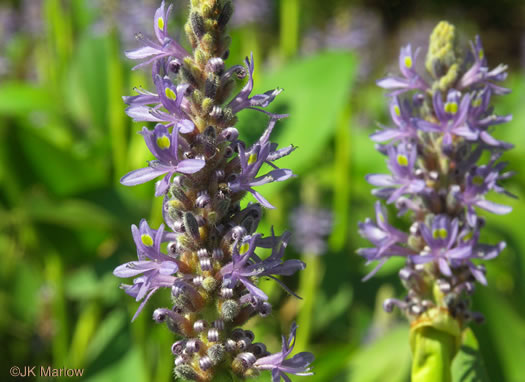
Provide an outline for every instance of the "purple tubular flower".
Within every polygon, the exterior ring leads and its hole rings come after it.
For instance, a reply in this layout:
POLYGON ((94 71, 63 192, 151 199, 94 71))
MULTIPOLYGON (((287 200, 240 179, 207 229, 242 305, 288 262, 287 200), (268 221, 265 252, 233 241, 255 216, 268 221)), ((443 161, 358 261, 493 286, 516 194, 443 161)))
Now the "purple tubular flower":
POLYGON ((405 144, 400 144, 396 146, 389 146, 387 150, 388 154, 388 167, 393 175, 379 174, 371 174, 366 176, 366 180, 372 185, 380 187, 388 187, 381 190, 383 195, 387 197, 387 203, 393 203, 404 194, 417 194, 423 191, 425 187, 425 183, 422 179, 418 179, 414 172, 414 167, 417 156, 417 150, 415 146, 409 147, 405 144), (400 186, 398 189, 394 186, 400 186))
POLYGON ((399 102, 398 97, 392 97, 390 105, 390 114, 392 119, 396 126, 396 128, 391 128, 383 127, 383 130, 380 130, 370 135, 371 139, 376 142, 393 141, 391 142, 404 141, 417 138, 417 127, 414 119, 411 115, 411 109, 408 102, 399 102))
POLYGON ((174 40, 167 35, 167 21, 172 8, 171 4, 166 11, 164 0, 155 13, 154 24, 155 33, 158 43, 144 37, 140 38, 144 45, 137 49, 125 52, 127 57, 134 60, 147 60, 135 66, 133 70, 137 69, 164 58, 173 57, 182 61, 184 57, 189 56, 188 52, 174 40))
POLYGON ((467 122, 470 128, 478 131, 480 140, 487 145, 498 148, 509 149, 513 147, 512 144, 500 141, 495 138, 489 133, 488 129, 492 126, 512 121, 512 115, 500 116, 493 115, 490 107, 490 103, 492 92, 490 88, 486 87, 475 96, 472 100, 467 118, 467 122))
POLYGON ((252 275, 259 277, 266 276, 275 280, 289 293, 297 297, 294 293, 275 277, 277 275, 284 275, 288 276, 293 274, 297 271, 305 268, 305 264, 301 261, 295 259, 282 262, 282 258, 290 236, 289 233, 285 233, 281 238, 273 238, 274 242, 271 255, 266 260, 261 260, 254 252, 260 239, 260 234, 252 235, 248 242, 236 244, 232 256, 232 262, 222 267, 221 272, 223 279, 223 287, 234 288, 239 281, 244 285, 253 296, 259 300, 266 301, 268 298, 265 293, 254 285, 251 279, 252 275))
POLYGON ((181 132, 186 133, 190 132, 194 130, 194 125, 188 117, 184 109, 188 107, 184 97, 189 85, 183 84, 175 87, 169 78, 162 78, 157 71, 153 76, 155 85, 157 89, 157 94, 144 91, 140 91, 138 96, 124 97, 124 102, 130 106, 126 109, 127 115, 131 117, 136 122, 154 122, 165 123, 167 127, 179 125, 182 129, 181 132), (154 105, 152 108, 146 105, 154 105), (161 110, 163 107, 166 111, 161 110))
POLYGON ((169 186, 171 177, 176 173, 191 174, 198 172, 205 166, 205 161, 200 159, 191 159, 179 160, 178 149, 178 134, 179 130, 189 132, 183 125, 178 128, 173 128, 171 135, 165 125, 158 124, 153 132, 145 127, 144 127, 141 133, 143 136, 146 144, 157 160, 150 161, 148 167, 132 171, 123 177, 120 181, 123 185, 130 186, 144 183, 160 176, 165 175, 163 179, 156 183, 156 196, 163 195, 167 190, 169 186))
POLYGON ((403 256, 412 255, 414 252, 406 247, 408 235, 402 231, 398 230, 388 223, 386 210, 378 200, 375 205, 376 215, 376 224, 367 218, 364 223, 359 222, 359 234, 374 244, 375 248, 362 248, 358 250, 358 253, 367 259, 367 264, 373 261, 379 261, 378 265, 366 276, 362 279, 365 281, 372 277, 391 256, 403 256))
POLYGON ((442 274, 446 276, 452 276, 452 272, 449 263, 449 259, 460 259, 471 255, 472 251, 472 246, 467 246, 455 247, 458 231, 458 219, 451 220, 447 215, 438 215, 433 220, 431 228, 422 223, 419 226, 420 232, 430 251, 425 251, 418 255, 412 256, 411 259, 416 263, 425 263, 431 261, 436 262, 442 274))
POLYGON ((235 114, 242 110, 247 108, 262 111, 264 111, 257 107, 267 107, 275 98, 278 95, 282 92, 282 89, 276 89, 268 91, 266 93, 254 95, 253 97, 249 97, 253 89, 254 82, 253 79, 254 65, 253 52, 250 59, 246 58, 245 63, 248 70, 249 78, 247 83, 243 88, 233 99, 228 105, 232 110, 233 113, 235 114))
POLYGON ((413 55, 412 50, 410 45, 408 45, 401 49, 399 59, 399 67, 401 72, 404 77, 397 77, 391 76, 377 81, 377 85, 388 90, 394 90, 389 94, 393 96, 401 94, 407 91, 417 89, 424 91, 430 88, 429 87, 425 80, 415 71, 416 61, 419 52, 418 48, 413 55))
POLYGON ((294 149, 293 146, 276 151, 276 145, 272 144, 269 140, 270 135, 276 123, 280 116, 278 117, 272 117, 268 127, 258 142, 256 143, 247 151, 242 143, 238 144, 241 173, 228 183, 230 188, 233 192, 241 192, 246 191, 252 193, 257 200, 262 205, 267 208, 274 208, 264 197, 252 188, 253 187, 262 185, 276 181, 280 182, 288 179, 294 176, 293 172, 288 169, 280 169, 271 162, 291 153, 294 149), (257 175, 264 162, 274 168, 274 169, 262 176, 257 175))
POLYGON ((178 264, 174 259, 162 253, 160 247, 162 242, 173 238, 173 235, 164 233, 164 226, 162 225, 156 230, 151 229, 145 219, 141 219, 140 228, 132 224, 132 233, 137 249, 137 253, 139 261, 132 261, 118 266, 113 272, 114 275, 121 278, 127 278, 142 275, 134 279, 133 285, 128 285, 124 284, 121 286, 127 294, 133 297, 138 301, 143 300, 132 320, 136 318, 143 308, 145 304, 154 293, 161 287, 171 287, 177 278, 172 275, 178 271, 178 264))
POLYGON ((306 376, 313 375, 309 366, 314 360, 313 354, 306 352, 301 352, 288 359, 286 359, 292 352, 294 347, 297 328, 297 324, 293 323, 291 329, 290 335, 287 340, 283 335, 282 340, 282 349, 280 352, 264 357, 258 359, 253 365, 256 369, 263 370, 272 370, 272 382, 278 382, 282 379, 287 382, 291 382, 291 379, 285 374, 292 374, 300 376, 306 376))
POLYGON ((466 89, 472 87, 485 86, 491 90, 495 94, 501 95, 508 94, 510 90, 495 84, 491 81, 501 82, 507 78, 507 65, 500 64, 493 70, 489 71, 487 62, 481 40, 479 36, 476 36, 475 44, 471 42, 472 52, 474 60, 474 63, 471 67, 462 77, 459 82, 459 89, 466 89))
POLYGON ((470 96, 465 94, 459 103, 461 96, 458 91, 451 89, 447 96, 447 101, 444 105, 440 94, 437 90, 434 94, 433 101, 434 110, 440 123, 438 124, 419 119, 417 123, 419 129, 426 132, 437 132, 443 134, 443 146, 448 149, 452 144, 453 136, 459 136, 472 141, 478 139, 478 133, 470 128, 466 122, 470 104, 470 96))
MULTIPOLYGON (((462 192, 458 186, 452 187, 452 192, 456 199, 462 203, 467 209, 466 216, 468 224, 472 227, 476 226, 477 222, 477 216, 473 207, 475 206, 499 215, 510 213, 512 211, 512 207, 499 204, 486 200, 484 195, 491 190, 501 193, 508 193, 496 182, 503 177, 498 173, 506 163, 501 163, 493 167, 495 157, 491 164, 474 168, 466 177, 466 187, 462 192)), ((503 179, 510 175, 504 174, 503 179)))

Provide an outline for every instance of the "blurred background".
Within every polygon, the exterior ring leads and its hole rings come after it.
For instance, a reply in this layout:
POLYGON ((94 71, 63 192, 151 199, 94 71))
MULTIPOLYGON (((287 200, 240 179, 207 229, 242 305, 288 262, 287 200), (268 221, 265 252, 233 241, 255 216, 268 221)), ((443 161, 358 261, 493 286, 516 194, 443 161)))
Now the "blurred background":
MULTIPOLYGON (((270 282, 262 283, 275 307, 273 316, 264 320, 255 318, 248 325, 272 352, 280 349, 280 333, 287 333, 293 319, 300 323, 296 351, 308 349, 316 354, 314 381, 409 381, 410 358, 407 323, 399 314, 385 314, 380 306, 386 297, 405 295, 396 275, 401 263, 392 260, 366 284, 360 280, 369 271, 354 250, 367 243, 357 235, 357 223, 374 214, 371 187, 364 180, 365 173, 385 171, 384 158, 376 152, 368 136, 380 122, 388 125, 386 98, 374 81, 397 68, 397 57, 401 43, 425 47, 431 29, 441 18, 455 23, 465 42, 480 33, 491 68, 502 62, 509 64, 511 74, 505 84, 513 94, 496 99, 498 114, 514 113, 513 122, 499 127, 494 135, 517 146, 504 157, 518 174, 505 185, 519 197, 518 201, 494 195, 488 198, 515 208, 508 216, 489 216, 483 239, 487 242, 507 241, 507 249, 487 266, 489 286, 477 288, 473 308, 486 314, 486 324, 473 326, 482 354, 463 352, 455 359, 455 381, 525 381, 525 236, 522 229, 525 212, 525 36, 525 3, 520 0, 419 1, 415 0, 234 0, 236 11, 231 27, 233 42, 228 65, 239 64, 248 53, 254 52, 256 91, 281 87, 285 90, 269 110, 292 114, 277 128, 273 140, 283 146, 293 144, 299 147, 293 155, 281 160, 280 167, 291 168, 299 177, 260 190, 277 209, 267 212, 259 230, 268 235, 273 224, 277 233, 289 228, 295 237, 287 252, 289 258, 300 257, 310 265, 300 276, 286 280, 305 300, 294 299, 270 282)), ((172 381, 171 333, 151 320, 152 307, 166 305, 167 293, 158 293, 133 325, 129 322, 138 304, 118 288, 120 280, 112 275, 113 268, 136 257, 129 227, 145 216, 155 228, 161 223, 161 199, 153 199, 153 183, 132 188, 119 185, 119 177, 150 159, 137 125, 125 115, 121 96, 131 94, 134 86, 151 88, 149 70, 133 72, 122 51, 137 47, 136 34, 152 35, 152 19, 158 0, 0 0, 0 306, 1 380, 8 380, 10 366, 39 365, 85 368, 84 381, 172 381)), ((255 141, 268 122, 262 113, 243 111, 239 127, 246 140, 255 141)), ((174 35, 181 36, 186 9, 185 1, 177 0, 170 27, 174 35)), ((268 373, 259 380, 271 380, 268 373)))

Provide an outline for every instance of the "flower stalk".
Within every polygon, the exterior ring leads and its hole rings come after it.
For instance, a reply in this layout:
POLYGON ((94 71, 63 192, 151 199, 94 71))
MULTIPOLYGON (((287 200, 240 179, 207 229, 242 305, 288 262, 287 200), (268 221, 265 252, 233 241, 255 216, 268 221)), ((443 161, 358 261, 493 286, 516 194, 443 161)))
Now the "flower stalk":
POLYGON ((480 236, 486 220, 477 213, 479 208, 496 214, 507 214, 512 208, 485 199, 490 190, 512 196, 500 183, 513 174, 504 170, 506 163, 499 160, 512 145, 492 137, 494 126, 510 121, 512 116, 497 116, 490 105, 492 97, 510 92, 498 84, 506 78, 506 65, 500 65, 490 71, 479 36, 471 45, 470 50, 459 49, 454 25, 441 21, 431 34, 424 76, 417 65, 418 50, 413 51, 410 45, 402 48, 399 57, 400 76, 389 76, 378 81, 378 85, 390 91, 390 114, 395 127, 384 127, 370 136, 377 144, 377 150, 386 156, 390 174, 369 174, 366 181, 377 187, 373 194, 395 208, 400 216, 407 215, 411 223, 408 231, 389 224, 387 210, 381 201, 376 202, 376 222, 369 219, 359 225, 359 233, 372 243, 374 247, 357 250, 370 263, 378 261, 377 267, 364 279, 370 278, 391 256, 402 256, 407 262, 398 274, 408 293, 404 299, 386 299, 384 309, 390 313, 397 306, 411 322, 410 342, 413 354, 412 381, 451 381, 450 365, 461 344, 462 333, 471 321, 480 322, 483 316, 469 308, 476 283, 487 284, 483 262, 495 258, 505 247, 504 241, 494 245, 480 243, 480 236))
POLYGON ((256 187, 270 182, 286 180, 294 176, 291 170, 278 168, 273 162, 295 151, 293 146, 278 149, 269 139, 279 120, 287 116, 273 114, 263 110, 282 90, 277 89, 252 96, 254 66, 253 57, 246 59, 244 65, 226 66, 230 40, 225 29, 234 10, 230 0, 191 0, 188 20, 184 28, 192 50, 188 52, 168 34, 168 24, 171 8, 162 3, 154 15, 154 39, 142 37, 142 46, 127 53, 128 58, 141 61, 134 69, 151 65, 155 92, 137 88, 137 95, 124 97, 126 112, 135 122, 155 122, 154 130, 144 127, 140 132, 148 148, 155 158, 146 167, 134 170, 122 177, 121 183, 129 187, 160 178, 155 185, 155 196, 163 198, 162 213, 164 224, 154 230, 144 218, 138 226, 132 225, 132 233, 137 249, 138 260, 129 262, 116 268, 113 273, 120 278, 134 278, 133 284, 123 284, 121 289, 141 303, 133 319, 139 314, 152 295, 161 289, 171 291, 171 303, 154 311, 153 320, 167 326, 178 338, 170 350, 175 357, 174 373, 177 379, 195 381, 237 381, 256 376, 266 370, 271 371, 273 381, 288 380, 287 374, 310 375, 311 353, 302 352, 289 357, 293 350, 297 327, 293 324, 288 338, 283 337, 282 351, 271 354, 264 343, 256 342, 252 332, 241 327, 253 316, 268 317, 272 310, 268 297, 257 285, 261 277, 272 278, 291 294, 295 295, 277 276, 290 276, 306 266, 300 260, 283 260, 290 234, 264 236, 256 231, 262 215, 262 207, 273 208, 269 201, 256 191, 256 187), (236 127, 237 113, 246 109, 258 110, 269 116, 269 125, 258 141, 250 145, 240 139, 236 127), (250 192, 257 201, 241 208, 241 199, 250 192), (272 253, 264 260, 256 253, 263 247, 272 253), (245 86, 234 95, 236 82, 245 80, 245 86), (263 164, 270 165, 270 171, 260 174, 263 164))

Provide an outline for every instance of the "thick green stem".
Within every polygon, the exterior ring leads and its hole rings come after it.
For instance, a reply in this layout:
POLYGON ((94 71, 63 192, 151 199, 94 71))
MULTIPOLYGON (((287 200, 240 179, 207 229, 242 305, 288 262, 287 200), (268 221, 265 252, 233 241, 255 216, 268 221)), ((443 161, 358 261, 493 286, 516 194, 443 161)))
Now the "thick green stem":
POLYGON ((451 366, 455 350, 455 341, 454 336, 429 326, 418 329, 414 337, 413 346, 413 358, 411 376, 411 382, 452 382, 451 366))
POLYGON ((452 361, 458 351, 461 344, 461 330, 459 322, 449 314, 446 309, 437 307, 430 309, 421 315, 417 321, 412 322, 410 333, 410 344, 413 357, 411 377, 411 382, 452 382, 451 367, 452 361))

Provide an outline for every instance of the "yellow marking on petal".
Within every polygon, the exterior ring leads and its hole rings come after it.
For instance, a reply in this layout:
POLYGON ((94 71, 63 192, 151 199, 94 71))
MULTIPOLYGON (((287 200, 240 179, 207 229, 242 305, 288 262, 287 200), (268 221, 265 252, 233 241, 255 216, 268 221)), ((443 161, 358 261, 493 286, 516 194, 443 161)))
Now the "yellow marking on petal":
POLYGON ((457 113, 458 109, 458 104, 455 102, 447 102, 444 107, 446 113, 454 114, 457 113))
POLYGON ((478 175, 479 176, 475 176, 472 180, 473 184, 477 186, 479 186, 483 185, 484 181, 484 178, 478 175))
POLYGON ((406 56, 405 58, 404 56, 404 64, 406 68, 410 69, 413 65, 412 58, 410 56, 406 56))
POLYGON ((141 236, 141 240, 144 245, 148 247, 154 246, 153 245, 153 238, 148 234, 142 234, 141 236))
POLYGON ((256 153, 253 153, 249 156, 248 161, 248 165, 250 165, 256 162, 258 157, 256 153))
POLYGON ((438 231, 439 237, 443 239, 446 239, 448 235, 448 233, 447 229, 443 228, 440 228, 438 231))
POLYGON ((482 101, 481 97, 477 97, 479 98, 475 98, 472 102, 473 103, 471 103, 473 107, 479 107, 481 105, 482 101))
POLYGON ((165 23, 163 17, 159 17, 157 21, 158 28, 161 30, 164 30, 165 23))
POLYGON ((249 249, 249 243, 246 243, 242 244, 239 251, 240 255, 243 255, 247 253, 249 249))
POLYGON ((478 53, 478 56, 481 61, 484 57, 484 50, 482 49, 480 49, 478 53))
POLYGON ((398 105, 394 105, 394 111, 397 116, 400 116, 401 114, 400 107, 398 105))
POLYGON ((471 238, 472 240, 473 234, 472 232, 468 232, 463 238, 463 242, 464 240, 465 242, 470 240, 471 238))
POLYGON ((157 144, 159 148, 165 150, 165 149, 169 149, 171 145, 171 142, 168 136, 163 135, 163 136, 157 138, 157 144))
POLYGON ((400 154, 398 154, 397 157, 397 163, 401 166, 405 167, 408 166, 408 160, 407 156, 400 154))
POLYGON ((434 239, 438 239, 439 237, 439 233, 437 229, 432 231, 432 236, 434 239))
POLYGON ((176 100, 177 97, 176 94, 171 88, 167 87, 165 90, 165 94, 168 99, 172 100, 176 100))

